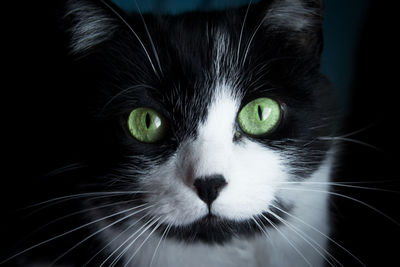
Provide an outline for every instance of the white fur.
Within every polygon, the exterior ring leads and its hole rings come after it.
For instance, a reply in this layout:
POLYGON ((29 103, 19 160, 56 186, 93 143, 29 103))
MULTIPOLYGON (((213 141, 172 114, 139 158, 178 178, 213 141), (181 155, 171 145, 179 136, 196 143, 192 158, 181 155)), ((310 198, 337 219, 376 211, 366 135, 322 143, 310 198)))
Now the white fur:
MULTIPOLYGON (((214 84, 214 96, 210 103, 206 120, 197 127, 198 136, 193 140, 187 140, 181 144, 175 154, 164 164, 154 167, 150 173, 141 175, 139 183, 145 190, 157 192, 148 195, 146 202, 155 206, 148 210, 154 218, 159 219, 154 225, 161 221, 176 226, 182 226, 190 224, 208 214, 208 207, 197 195, 193 185, 195 179, 204 176, 216 174, 223 175, 227 183, 211 206, 211 212, 220 217, 238 221, 249 220, 265 212, 270 212, 275 199, 278 198, 286 204, 293 207, 290 213, 307 224, 300 222, 290 216, 286 218, 288 224, 295 226, 294 230, 284 224, 280 225, 277 230, 272 227, 255 238, 243 239, 233 239, 230 243, 222 245, 211 245, 199 243, 189 244, 168 239, 160 243, 161 234, 149 231, 142 231, 142 235, 134 237, 132 244, 123 257, 124 261, 134 266, 149 266, 154 255, 153 267, 234 267, 245 266, 254 267, 321 266, 324 260, 323 256, 325 252, 321 248, 319 254, 309 243, 315 242, 324 249, 327 239, 320 233, 329 234, 327 211, 327 194, 307 191, 311 188, 327 191, 327 185, 322 183, 328 181, 331 163, 328 159, 315 173, 304 182, 288 183, 292 177, 288 168, 284 164, 287 160, 287 153, 270 149, 245 137, 239 142, 234 142, 235 124, 241 101, 240 96, 235 95, 234 81, 229 81, 221 73, 219 69, 221 62, 229 53, 229 45, 224 37, 220 35, 219 40, 225 43, 216 46, 216 68, 217 78, 214 84), (295 231, 305 235, 312 241, 305 241, 295 231), (318 232, 305 224, 312 225, 322 233, 318 232), (323 182, 319 184, 310 184, 306 182, 323 182)), ((130 238, 137 227, 123 234, 117 241, 112 243, 110 251, 117 249, 125 240, 130 238)), ((104 231, 103 235, 110 242, 118 233, 104 231)), ((127 223, 136 223, 138 216, 127 223)), ((138 226, 146 227, 139 221, 138 226)))
MULTIPOLYGON (((280 267, 293 266, 300 267, 309 265, 299 253, 303 255, 312 266, 323 266, 324 258, 320 255, 325 253, 320 247, 325 248, 328 240, 322 234, 329 235, 329 229, 327 209, 328 201, 328 194, 324 193, 311 192, 308 190, 323 191, 328 189, 326 184, 321 184, 329 180, 331 162, 329 158, 307 181, 289 185, 283 183, 279 186, 287 189, 276 192, 280 198, 284 199, 285 203, 295 205, 291 213, 300 220, 287 216, 286 219, 289 225, 293 225, 297 231, 303 234, 309 240, 313 240, 308 243, 289 227, 283 224, 279 226, 278 231, 271 227, 265 235, 261 234, 257 238, 243 239, 235 239, 228 244, 220 245, 210 245, 198 243, 189 245, 184 243, 169 239, 160 243, 161 236, 153 233, 145 242, 151 231, 145 231, 135 242, 124 258, 126 262, 134 253, 135 255, 131 262, 132 266, 149 266, 154 254, 153 267, 237 267, 241 266, 252 267, 280 267), (289 243, 296 247, 297 252, 289 243), (306 225, 311 225, 314 229, 306 225), (314 244, 314 248, 309 243, 314 244), (315 248, 321 252, 316 252, 315 248)), ((120 242, 114 242, 119 245, 135 231, 132 230, 120 238, 120 242)), ((109 233, 108 238, 110 240, 119 233, 109 233)), ((190 203, 185 203, 190 207, 190 203)))
MULTIPOLYGON (((200 200, 192 186, 194 178, 205 175, 222 174, 228 183, 212 206, 212 212, 221 217, 236 220, 245 220, 269 210, 269 205, 277 196, 286 203, 295 207, 290 213, 326 234, 330 233, 327 218, 327 194, 307 191, 311 189, 327 190, 327 185, 311 184, 307 182, 325 182, 329 180, 330 160, 326 161, 307 181, 294 184, 286 184, 290 175, 282 165, 285 155, 271 150, 249 140, 237 143, 233 143, 234 126, 239 102, 229 94, 228 88, 222 86, 217 91, 206 121, 198 129, 199 134, 196 139, 181 145, 176 155, 150 175, 142 178, 148 180, 148 190, 157 188, 157 194, 152 195, 146 200, 151 204, 157 204, 150 212, 154 217, 177 226, 191 223, 209 213, 206 204, 200 200)), ((257 238, 246 240, 234 239, 231 243, 223 245, 187 244, 168 239, 158 246, 161 235, 154 233, 146 240, 151 231, 147 231, 134 242, 124 258, 126 262, 135 254, 133 262, 139 266, 149 266, 157 245, 158 247, 152 267, 165 266, 178 267, 191 266, 195 267, 274 266, 308 266, 307 261, 314 266, 321 266, 324 259, 315 249, 285 224, 281 224, 278 231, 271 228, 268 232, 268 237, 261 235, 257 238), (307 260, 306 262, 300 255, 301 253, 307 260)), ((327 239, 322 235, 311 228, 288 216, 287 221, 302 233, 322 247, 326 246, 327 239)), ((115 242, 114 249, 133 233, 133 230, 121 237, 121 242, 115 242)), ((108 233, 108 239, 111 240, 117 233, 108 233)), ((320 249, 321 255, 326 253, 320 249)))
POLYGON ((234 144, 233 138, 235 131, 235 123, 239 105, 239 101, 231 96, 232 89, 221 84, 210 107, 206 122, 198 127, 198 137, 194 140, 188 141, 180 146, 175 157, 171 158, 166 164, 158 167, 154 173, 143 178, 143 182, 149 181, 147 190, 158 189, 158 194, 151 195, 147 201, 157 205, 153 211, 152 215, 166 217, 168 222, 177 225, 187 225, 204 216, 208 213, 207 206, 197 195, 192 185, 196 178, 217 174, 223 175, 228 183, 221 192, 219 196, 212 205, 212 212, 222 217, 237 220, 249 219, 253 216, 267 211, 268 203, 274 200, 277 185, 287 180, 289 175, 284 171, 282 157, 275 152, 247 139, 234 144))

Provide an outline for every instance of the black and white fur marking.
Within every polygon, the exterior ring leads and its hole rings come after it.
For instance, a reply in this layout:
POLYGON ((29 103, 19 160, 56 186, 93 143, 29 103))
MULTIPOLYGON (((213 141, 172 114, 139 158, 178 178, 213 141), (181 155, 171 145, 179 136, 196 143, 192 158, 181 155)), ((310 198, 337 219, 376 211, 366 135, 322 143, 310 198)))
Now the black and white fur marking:
POLYGON ((212 12, 193 12, 174 16, 147 14, 125 15, 109 2, 89 0, 69 0, 62 4, 60 21, 68 40, 69 58, 73 58, 71 72, 77 77, 75 87, 88 94, 87 139, 82 150, 85 157, 85 172, 75 171, 68 188, 69 195, 99 192, 97 196, 82 198, 77 205, 84 213, 73 227, 88 230, 63 247, 63 232, 49 236, 45 243, 60 242, 60 249, 55 257, 39 253, 35 245, 11 257, 10 261, 26 256, 31 263, 45 261, 80 265, 163 266, 219 266, 319 266, 332 261, 326 249, 330 227, 328 208, 328 194, 308 194, 307 190, 327 192, 335 151, 333 143, 319 137, 332 135, 337 128, 335 103, 331 85, 320 72, 322 6, 318 0, 267 0, 239 8, 212 12), (238 112, 246 103, 259 97, 269 97, 280 103, 283 115, 279 126, 270 134, 261 138, 248 137, 239 127, 237 121, 238 112), (162 113, 170 124, 170 133, 163 141, 153 144, 140 143, 129 134, 125 123, 129 112, 136 107, 150 107, 162 113), (226 184, 210 206, 200 199, 194 186, 194 181, 216 175, 225 179, 226 184), (77 256, 70 256, 77 249, 85 251, 77 256), (306 225, 312 225, 318 232, 306 225))

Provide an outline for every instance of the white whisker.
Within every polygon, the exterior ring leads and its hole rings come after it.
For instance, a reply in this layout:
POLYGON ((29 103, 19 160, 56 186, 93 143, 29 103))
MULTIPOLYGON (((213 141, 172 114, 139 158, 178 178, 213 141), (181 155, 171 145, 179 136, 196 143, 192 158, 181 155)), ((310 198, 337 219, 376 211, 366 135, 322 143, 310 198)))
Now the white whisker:
POLYGON ((256 218, 253 217, 251 218, 253 221, 262 232, 264 234, 268 241, 270 238, 270 237, 263 227, 257 222, 256 218))
MULTIPOLYGON (((140 227, 132 234, 111 253, 99 266, 100 267, 104 265, 113 255, 131 239, 139 232, 149 224, 154 220, 152 220, 151 219, 145 223, 140 227)), ((113 260, 109 266, 112 266, 116 264, 122 256, 125 251, 126 253, 125 248, 121 253, 117 255, 117 257, 113 260)), ((139 237, 145 230, 138 236, 139 237)))
POLYGON ((140 221, 144 218, 150 214, 148 213, 147 213, 138 219, 133 223, 128 226, 125 230, 121 232, 117 235, 109 242, 94 255, 83 265, 86 266, 98 255, 105 249, 108 247, 117 239, 123 234, 129 230, 134 226, 140 221))
POLYGON ((307 181, 301 182, 292 182, 288 181, 290 182, 280 182, 280 184, 301 184, 322 185, 327 185, 341 187, 350 188, 367 190, 383 192, 398 194, 400 194, 400 191, 390 190, 387 189, 370 187, 362 186, 351 185, 350 183, 354 183, 352 182, 344 182, 346 183, 340 182, 311 182, 307 181))
POLYGON ((154 261, 158 250, 164 238, 164 240, 165 240, 168 234, 170 229, 172 226, 172 224, 168 224, 168 225, 163 232, 162 236, 161 236, 160 240, 157 245, 155 249, 151 259, 150 262, 149 267, 152 267, 153 261, 154 261))
POLYGON ((90 211, 107 207, 114 206, 122 204, 131 203, 129 202, 138 201, 135 199, 132 200, 122 201, 114 203, 111 203, 94 207, 93 208, 89 208, 77 211, 63 216, 51 221, 50 222, 43 225, 39 228, 33 231, 30 235, 32 235, 35 233, 36 233, 46 227, 64 219, 83 213, 90 211))
POLYGON ((247 8, 243 21, 241 28, 238 44, 237 55, 237 61, 239 60, 240 56, 240 50, 242 41, 243 33, 247 18, 250 7, 252 3, 252 0, 250 0, 249 4, 248 4, 247 8))
POLYGON ((84 168, 88 166, 81 163, 72 163, 59 168, 53 170, 47 173, 45 176, 50 177, 50 176, 54 176, 70 171, 75 171, 73 170, 84 168))
POLYGON ((305 233, 297 227, 289 223, 289 222, 278 215, 271 211, 268 212, 284 224, 302 239, 314 249, 330 266, 335 266, 324 254, 328 255, 330 257, 341 266, 343 266, 339 261, 324 248, 317 242, 313 239, 311 238, 305 233), (311 243, 313 243, 319 248, 317 248, 311 243), (322 250, 324 253, 323 253, 319 250, 322 250))
MULTIPOLYGON (((130 248, 138 239, 140 237, 153 225, 157 222, 160 218, 157 219, 149 220, 149 222, 147 222, 147 226, 143 229, 141 233, 136 236, 123 250, 113 261, 110 265, 111 266, 115 266, 115 265, 126 253, 130 248)), ((132 234, 132 236, 128 238, 130 239, 134 236, 132 234)))
POLYGON ((132 194, 151 193, 150 191, 120 191, 110 192, 104 191, 106 192, 92 192, 77 194, 69 195, 55 198, 51 199, 45 201, 30 205, 22 209, 27 209, 42 205, 56 201, 62 200, 65 201, 92 196, 103 196, 105 197, 112 196, 127 195, 132 194))
POLYGON ((156 49, 152 38, 149 31, 146 23, 143 16, 139 6, 137 2, 137 0, 135 0, 135 3, 140 16, 144 26, 151 45, 154 56, 156 59, 159 69, 161 73, 162 76, 163 74, 163 73, 159 57, 158 53, 156 49))
POLYGON ((384 184, 393 183, 397 183, 400 181, 396 180, 377 180, 373 181, 373 180, 371 181, 343 181, 338 183, 343 184, 384 184))
POLYGON ((288 238, 288 237, 283 234, 282 231, 280 231, 278 227, 274 225, 274 223, 265 216, 262 214, 260 214, 279 234, 285 239, 288 243, 298 254, 310 267, 312 267, 312 265, 308 260, 298 249, 288 238))
POLYGON ((162 224, 162 223, 166 221, 166 217, 164 220, 160 221, 161 217, 154 222, 157 222, 158 220, 158 223, 154 228, 142 242, 136 250, 131 256, 125 264, 124 267, 126 267, 132 260, 140 250, 142 247, 150 237, 162 224))
POLYGON ((364 127, 358 130, 345 134, 338 136, 339 137, 344 138, 352 136, 365 131, 368 129, 371 129, 369 128, 374 127, 374 124, 370 124, 370 125, 364 127))
POLYGON ((338 136, 336 137, 332 137, 326 136, 328 137, 320 137, 316 138, 319 140, 326 141, 344 141, 353 143, 365 146, 381 152, 383 152, 381 148, 375 146, 362 141, 361 141, 354 139, 343 137, 338 136))
POLYGON ((51 266, 55 264, 55 263, 66 255, 74 249, 89 239, 116 224, 131 217, 136 214, 150 208, 155 205, 151 205, 146 207, 131 213, 113 222, 89 235, 76 244, 61 255, 54 260, 50 265, 51 266))
POLYGON ((3 264, 18 256, 38 247, 55 240, 84 228, 99 222, 107 219, 130 211, 138 208, 145 205, 145 204, 139 206, 128 209, 121 211, 115 213, 95 220, 91 222, 85 224, 63 233, 55 236, 51 238, 47 239, 19 252, 8 258, 0 262, 0 264, 3 264))
POLYGON ((101 110, 104 111, 108 105, 110 105, 115 99, 129 91, 136 88, 146 88, 153 89, 153 87, 145 84, 136 84, 138 85, 131 86, 127 88, 122 90, 110 98, 102 108, 101 110))
POLYGON ((300 191, 311 192, 322 193, 340 197, 351 200, 369 208, 374 211, 378 213, 386 218, 391 221, 398 226, 400 226, 400 223, 383 212, 373 206, 370 205, 362 201, 352 197, 334 192, 327 191, 321 190, 306 189, 296 188, 285 188, 279 187, 279 189, 286 190, 295 190, 300 191))
POLYGON ((250 49, 250 47, 252 43, 255 36, 262 25, 266 19, 268 17, 264 16, 263 18, 255 29, 246 47, 245 53, 243 58, 242 60, 242 64, 240 65, 244 66, 246 60, 250 49))
POLYGON ((341 249, 352 257, 359 262, 362 266, 366 267, 366 265, 357 257, 348 250, 341 245, 336 241, 321 231, 315 227, 311 225, 303 220, 294 215, 289 213, 275 205, 271 204, 269 204, 273 207, 282 212, 290 217, 291 217, 308 227, 320 234, 324 237, 326 238, 341 249))
POLYGON ((144 44, 137 34, 126 20, 113 8, 106 2, 103 0, 100 1, 123 22, 134 35, 139 42, 145 53, 149 62, 151 65, 154 72, 159 79, 160 77, 160 76, 156 69, 146 48, 144 44))

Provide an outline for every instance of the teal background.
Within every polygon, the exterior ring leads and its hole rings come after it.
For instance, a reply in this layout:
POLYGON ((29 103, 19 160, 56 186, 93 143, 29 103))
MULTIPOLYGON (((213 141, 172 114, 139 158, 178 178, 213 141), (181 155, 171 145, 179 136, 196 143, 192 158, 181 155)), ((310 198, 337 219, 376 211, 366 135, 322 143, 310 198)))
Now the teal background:
MULTIPOLYGON (((337 92, 344 111, 348 111, 351 101, 351 92, 354 82, 356 58, 357 58, 357 49, 365 20, 370 4, 370 0, 325 0, 324 31, 325 44, 322 59, 322 72, 327 75, 337 88, 337 92)), ((183 12, 197 10, 216 10, 231 7, 242 6, 248 4, 250 0, 112 0, 122 9, 127 12, 136 12, 138 6, 142 13, 152 12, 157 13, 178 14, 183 12)), ((254 0, 251 2, 258 2, 258 0, 254 0)))

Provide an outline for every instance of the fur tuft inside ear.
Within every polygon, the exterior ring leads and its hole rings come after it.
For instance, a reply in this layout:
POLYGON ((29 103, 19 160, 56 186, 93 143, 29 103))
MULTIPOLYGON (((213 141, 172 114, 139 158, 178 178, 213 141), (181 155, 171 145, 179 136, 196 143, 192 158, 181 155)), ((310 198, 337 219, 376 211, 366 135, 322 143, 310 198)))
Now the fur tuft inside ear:
POLYGON ((270 1, 262 1, 265 10, 263 23, 266 28, 274 32, 284 32, 291 42, 300 47, 320 53, 322 48, 322 31, 323 11, 322 0, 274 0, 270 1))
POLYGON ((318 0, 274 0, 270 5, 268 9, 266 14, 265 25, 271 27, 279 27, 298 32, 305 32, 312 31, 316 28, 320 27, 322 23, 322 3, 318 0))
POLYGON ((109 39, 118 27, 118 21, 99 1, 79 0, 68 0, 66 3, 66 10, 64 18, 66 22, 67 31, 70 33, 70 45, 71 53, 76 54, 80 54, 86 52, 95 46, 109 39))

